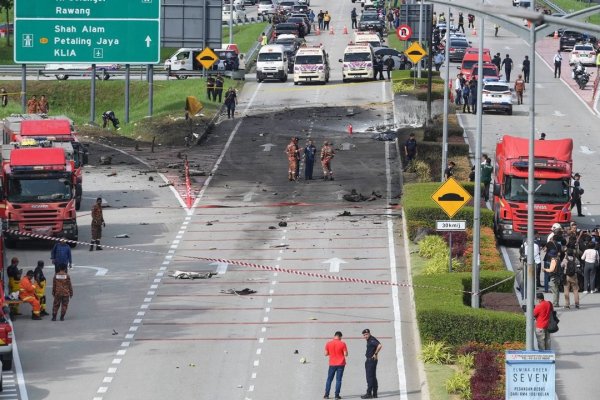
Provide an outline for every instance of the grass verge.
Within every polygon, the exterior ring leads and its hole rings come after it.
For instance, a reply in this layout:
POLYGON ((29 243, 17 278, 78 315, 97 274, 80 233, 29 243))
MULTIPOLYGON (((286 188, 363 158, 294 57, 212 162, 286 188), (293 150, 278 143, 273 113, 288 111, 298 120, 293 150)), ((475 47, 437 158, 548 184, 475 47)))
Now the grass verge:
POLYGON ((424 364, 428 382, 435 382, 440 384, 430 385, 429 388, 430 400, 450 400, 453 398, 447 392, 443 384, 454 374, 454 369, 447 365, 443 365, 426 363, 424 364))
MULTIPOLYGON (((596 5, 595 3, 585 2, 580 1, 576 0, 552 0, 552 2, 562 9, 568 13, 570 13, 591 7, 596 5)), ((585 19, 584 22, 588 22, 596 25, 600 25, 600 14, 595 14, 585 19)), ((537 1, 542 6, 546 6, 546 3, 543 1, 537 1)))

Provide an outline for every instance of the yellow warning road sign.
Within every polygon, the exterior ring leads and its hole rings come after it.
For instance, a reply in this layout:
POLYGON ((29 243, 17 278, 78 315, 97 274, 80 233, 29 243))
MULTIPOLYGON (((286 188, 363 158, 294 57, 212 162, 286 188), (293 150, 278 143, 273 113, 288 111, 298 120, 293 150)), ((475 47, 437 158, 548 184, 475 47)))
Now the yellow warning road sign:
POLYGON ((472 196, 453 178, 451 177, 439 187, 437 191, 433 193, 431 197, 434 202, 439 205, 442 210, 451 218, 466 204, 470 201, 472 196))
POLYGON ((218 61, 218 57, 209 47, 205 48, 196 56, 196 60, 206 69, 208 69, 212 67, 214 63, 218 61))
POLYGON ((406 50, 405 53, 407 56, 413 63, 414 64, 418 63, 421 59, 427 55, 427 53, 421 45, 417 42, 413 42, 406 50))

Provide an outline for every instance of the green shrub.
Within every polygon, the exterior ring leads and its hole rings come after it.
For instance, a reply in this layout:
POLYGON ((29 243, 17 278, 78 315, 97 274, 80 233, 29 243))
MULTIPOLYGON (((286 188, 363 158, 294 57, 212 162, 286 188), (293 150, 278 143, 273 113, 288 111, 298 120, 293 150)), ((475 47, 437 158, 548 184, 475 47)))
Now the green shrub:
MULTIPOLYGON (((439 253, 435 255, 427 262, 423 271, 423 274, 428 275, 432 275, 441 274, 449 272, 449 250, 447 246, 443 253, 439 253)), ((461 264, 456 258, 452 258, 452 271, 461 270, 461 264)))
MULTIPOLYGON (((423 139, 424 141, 435 142, 442 138, 443 134, 443 126, 438 124, 434 124, 425 127, 423 139)), ((448 129, 448 136, 463 136, 463 129, 458 125, 453 125, 449 124, 448 129)))
POLYGON ((451 351, 451 347, 446 344, 445 342, 441 341, 440 342, 430 341, 422 347, 420 358, 423 362, 427 363, 436 364, 450 364, 454 361, 454 357, 451 351))
POLYGON ((435 235, 428 235, 419 242, 419 256, 426 258, 431 258, 437 254, 444 253, 448 253, 448 247, 445 241, 441 236, 435 235))
POLYGON ((474 354, 470 353, 466 353, 468 354, 461 354, 457 355, 455 362, 456 364, 462 372, 467 372, 473 369, 474 367, 474 354))
POLYGON ((463 371, 455 373, 455 374, 445 382, 445 387, 448 393, 457 395, 463 400, 471 400, 471 379, 470 374, 463 371))
POLYGON ((422 183, 431 181, 431 169, 429 165, 425 162, 420 160, 415 160, 411 162, 413 171, 417 174, 417 180, 422 183))
MULTIPOLYGON (((525 319, 522 314, 518 314, 481 309, 474 309, 470 307, 471 274, 466 273, 452 273, 454 274, 420 275, 413 278, 417 318, 420 332, 423 341, 443 341, 451 345, 459 345, 471 341, 486 343, 498 343, 524 341, 525 337, 525 319)), ((480 287, 485 288, 513 275, 509 271, 496 272, 482 271, 480 278, 480 287)), ((511 292, 514 284, 513 280, 509 280, 494 288, 495 292, 511 292)))
MULTIPOLYGON (((430 72, 426 69, 422 69, 421 72, 421 79, 424 79, 427 81, 426 77, 427 78, 430 72)), ((440 79, 440 71, 432 71, 432 81, 436 81, 435 77, 436 78, 440 79)), ((414 79, 415 74, 416 74, 414 70, 410 70, 410 72, 409 76, 414 79)), ((416 79, 419 80, 421 80, 420 79, 416 79)))

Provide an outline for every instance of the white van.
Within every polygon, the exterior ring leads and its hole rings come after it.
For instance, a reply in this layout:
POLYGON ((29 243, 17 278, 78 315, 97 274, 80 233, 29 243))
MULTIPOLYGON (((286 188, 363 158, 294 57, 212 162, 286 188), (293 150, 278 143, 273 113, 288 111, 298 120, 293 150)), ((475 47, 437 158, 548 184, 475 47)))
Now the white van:
POLYGON ((180 48, 171 56, 165 60, 164 67, 167 71, 170 68, 171 71, 190 71, 203 69, 201 65, 196 59, 197 55, 203 50, 200 48, 180 48))
POLYGON ((343 75, 343 83, 351 80, 374 79, 374 54, 371 46, 367 44, 349 44, 344 51, 343 59, 338 60, 343 63, 342 71, 343 75))
POLYGON ((264 14, 274 14, 277 12, 278 8, 278 4, 276 0, 259 0, 258 5, 257 11, 259 15, 264 14))
POLYGON ((261 82, 266 79, 277 79, 282 82, 286 82, 288 78, 288 59, 283 45, 270 44, 262 46, 257 57, 256 67, 257 81, 261 82))
POLYGON ((300 47, 296 54, 294 62, 294 84, 296 85, 300 82, 320 82, 325 85, 329 80, 330 72, 329 57, 328 55, 322 46, 314 46, 312 47, 300 47))
POLYGON ((353 41, 357 44, 362 43, 366 43, 370 44, 373 48, 380 47, 387 47, 383 43, 380 36, 376 32, 360 31, 355 31, 354 36, 355 40, 353 41))

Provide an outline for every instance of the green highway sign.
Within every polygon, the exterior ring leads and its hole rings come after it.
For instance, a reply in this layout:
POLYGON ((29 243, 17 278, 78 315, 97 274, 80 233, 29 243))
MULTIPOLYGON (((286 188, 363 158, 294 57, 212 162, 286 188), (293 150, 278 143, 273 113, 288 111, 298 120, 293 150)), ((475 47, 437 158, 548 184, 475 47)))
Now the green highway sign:
POLYGON ((20 64, 32 63, 141 64, 152 64, 160 62, 160 0, 15 0, 15 29, 14 62, 20 64))

